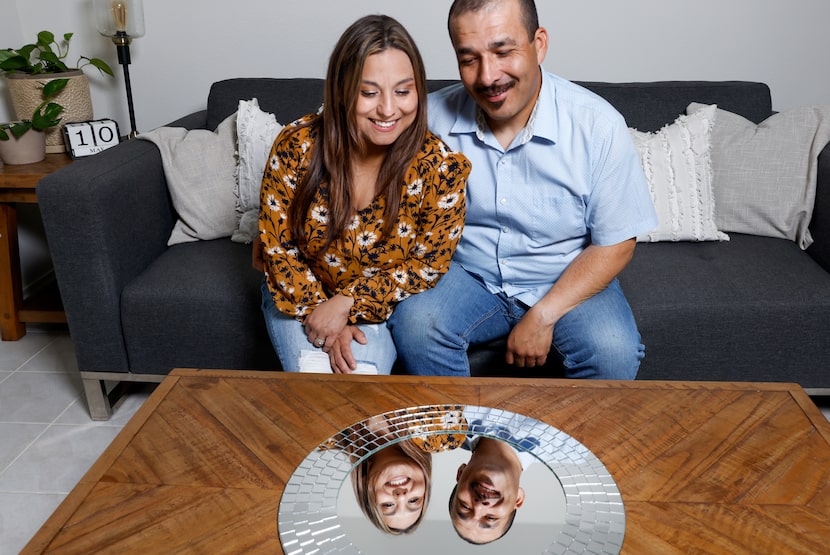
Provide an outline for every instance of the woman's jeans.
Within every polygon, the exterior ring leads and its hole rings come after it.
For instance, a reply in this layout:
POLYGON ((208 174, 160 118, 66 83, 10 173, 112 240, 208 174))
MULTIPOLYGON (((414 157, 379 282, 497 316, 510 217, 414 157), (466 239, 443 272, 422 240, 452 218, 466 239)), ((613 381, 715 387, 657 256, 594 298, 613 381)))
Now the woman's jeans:
MULTIPOLYGON (((449 270, 432 289, 412 296, 398 304, 388 322, 397 347, 398 355, 407 373, 422 375, 470 375, 467 347, 507 336, 529 308, 515 298, 489 292, 481 280, 457 264, 452 264, 449 270)), ((634 379, 644 355, 644 348, 631 310, 616 278, 606 289, 582 303, 562 317, 555 325, 552 348, 549 357, 559 357, 568 378, 620 379, 634 379)))
MULTIPOLYGON (((303 351, 318 353, 323 352, 318 348, 313 346, 308 340, 301 322, 280 312, 276 307, 264 279, 262 285, 262 309, 270 339, 280 360, 283 370, 290 372, 300 372, 300 357, 303 351)), ((377 324, 360 324, 359 327, 367 337, 367 345, 361 345, 355 341, 351 341, 351 349, 356 362, 374 366, 379 374, 390 374, 396 358, 395 346, 385 322, 377 324)))

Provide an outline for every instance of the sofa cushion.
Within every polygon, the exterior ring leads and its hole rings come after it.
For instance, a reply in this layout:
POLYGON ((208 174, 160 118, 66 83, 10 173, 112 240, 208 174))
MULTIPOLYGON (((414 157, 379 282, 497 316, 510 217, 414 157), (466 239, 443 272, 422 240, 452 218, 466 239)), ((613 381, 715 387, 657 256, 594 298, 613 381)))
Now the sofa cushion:
POLYGON ((830 365, 830 349, 826 337, 826 322, 830 307, 830 275, 792 241, 733 233, 729 242, 669 243, 638 243, 633 259, 620 276, 620 282, 632 308, 646 348, 646 354, 638 378, 649 379, 717 380, 732 381, 781 381, 782 376, 790 376, 804 387, 820 387, 827 382, 824 374, 830 365))
POLYGON ((654 133, 641 132, 635 129, 630 131, 638 151, 658 218, 658 227, 638 237, 638 241, 685 241, 728 240, 728 236, 717 229, 714 219, 714 202, 712 188, 712 172, 710 155, 711 133, 715 117, 715 105, 688 115, 680 115, 675 122, 654 133))
MULTIPOLYGON (((757 125, 740 116, 718 108, 713 136, 713 152, 714 186, 717 203, 716 221, 722 230, 794 240, 805 250, 813 241, 808 228, 814 205, 818 155, 830 139, 830 107, 807 106, 776 114, 757 125)), ((688 109, 689 113, 708 107, 693 102, 688 109)))
POLYGON ((124 288, 121 301, 122 321, 131 370, 136 373, 166 374, 175 367, 246 369, 279 369, 279 363, 266 331, 260 307, 261 274, 251 267, 251 246, 220 239, 181 244, 170 247, 141 274, 124 288))

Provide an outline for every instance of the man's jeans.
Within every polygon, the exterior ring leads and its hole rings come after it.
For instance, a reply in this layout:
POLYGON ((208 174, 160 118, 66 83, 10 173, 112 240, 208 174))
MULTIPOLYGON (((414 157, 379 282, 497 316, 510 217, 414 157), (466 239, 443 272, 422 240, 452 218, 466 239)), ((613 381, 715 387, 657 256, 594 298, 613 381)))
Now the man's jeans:
MULTIPOLYGON (((480 279, 469 273, 456 263, 450 269, 431 290, 414 295, 398 304, 388 322, 397 348, 399 360, 408 373, 422 375, 470 375, 467 351, 469 346, 507 336, 529 308, 515 298, 490 293, 480 279)), ((559 357, 568 378, 619 379, 634 379, 644 355, 644 348, 631 310, 616 278, 605 290, 584 302, 561 318, 555 325, 552 349, 548 357, 559 357)))

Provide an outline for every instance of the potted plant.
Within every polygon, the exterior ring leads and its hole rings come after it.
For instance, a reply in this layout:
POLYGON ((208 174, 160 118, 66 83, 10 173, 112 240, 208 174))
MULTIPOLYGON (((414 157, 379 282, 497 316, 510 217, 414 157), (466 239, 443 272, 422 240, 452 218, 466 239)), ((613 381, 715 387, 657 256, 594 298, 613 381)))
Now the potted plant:
POLYGON ((63 106, 51 100, 63 91, 68 83, 68 78, 50 80, 42 89, 42 102, 36 107, 30 119, 0 124, 0 156, 7 165, 24 164, 37 162, 43 159, 45 155, 45 131, 58 125, 61 120, 60 115, 65 110, 63 106))
MULTIPOLYGON (((83 71, 83 67, 92 66, 104 73, 113 77, 113 72, 109 65, 99 58, 80 56, 74 67, 68 65, 69 46, 73 33, 66 33, 59 43, 54 34, 48 31, 41 31, 37 36, 36 42, 16 49, 0 49, 0 69, 6 78, 16 118, 20 120, 26 119, 35 111, 42 101, 41 91, 53 79, 69 79, 59 96, 54 100, 64 106, 63 122, 84 121, 94 118, 88 80, 83 71)), ((52 128, 46 134, 46 152, 61 152, 65 150, 62 133, 59 128, 52 128)))

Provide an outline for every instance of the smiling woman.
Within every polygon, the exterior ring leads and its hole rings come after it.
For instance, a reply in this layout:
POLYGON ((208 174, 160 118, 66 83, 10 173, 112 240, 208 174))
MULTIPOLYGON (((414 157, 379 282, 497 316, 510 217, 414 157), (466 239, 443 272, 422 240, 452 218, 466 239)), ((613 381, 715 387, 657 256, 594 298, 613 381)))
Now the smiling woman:
POLYGON ((464 435, 455 431, 445 432, 450 426, 462 421, 461 406, 453 407, 434 407, 427 409, 396 411, 371 418, 345 430, 325 443, 320 449, 338 449, 347 454, 354 467, 350 474, 356 502, 364 515, 379 531, 394 535, 414 532, 420 524, 428 508, 432 489, 432 453, 457 447, 463 442, 464 435), (412 435, 418 431, 429 431, 437 435, 429 435, 427 440, 412 435))
POLYGON ((375 455, 360 463, 351 474, 356 499, 367 518, 378 528, 385 532, 392 534, 410 533, 414 531, 420 523, 428 505, 431 491, 431 482, 432 460, 430 454, 422 451, 409 441, 405 440, 381 450, 375 455))
POLYGON ((308 371, 303 362, 318 355, 327 358, 332 372, 349 374, 357 370, 389 375, 397 353, 385 322, 399 301, 431 288, 446 271, 462 231, 466 208, 466 180, 471 168, 468 160, 428 132, 426 120, 426 75, 419 51, 406 30, 395 19, 379 15, 360 18, 345 30, 331 54, 325 83, 323 108, 285 127, 274 143, 262 182, 258 241, 254 246, 254 258, 263 262, 262 308, 269 333, 284 371, 308 371))

